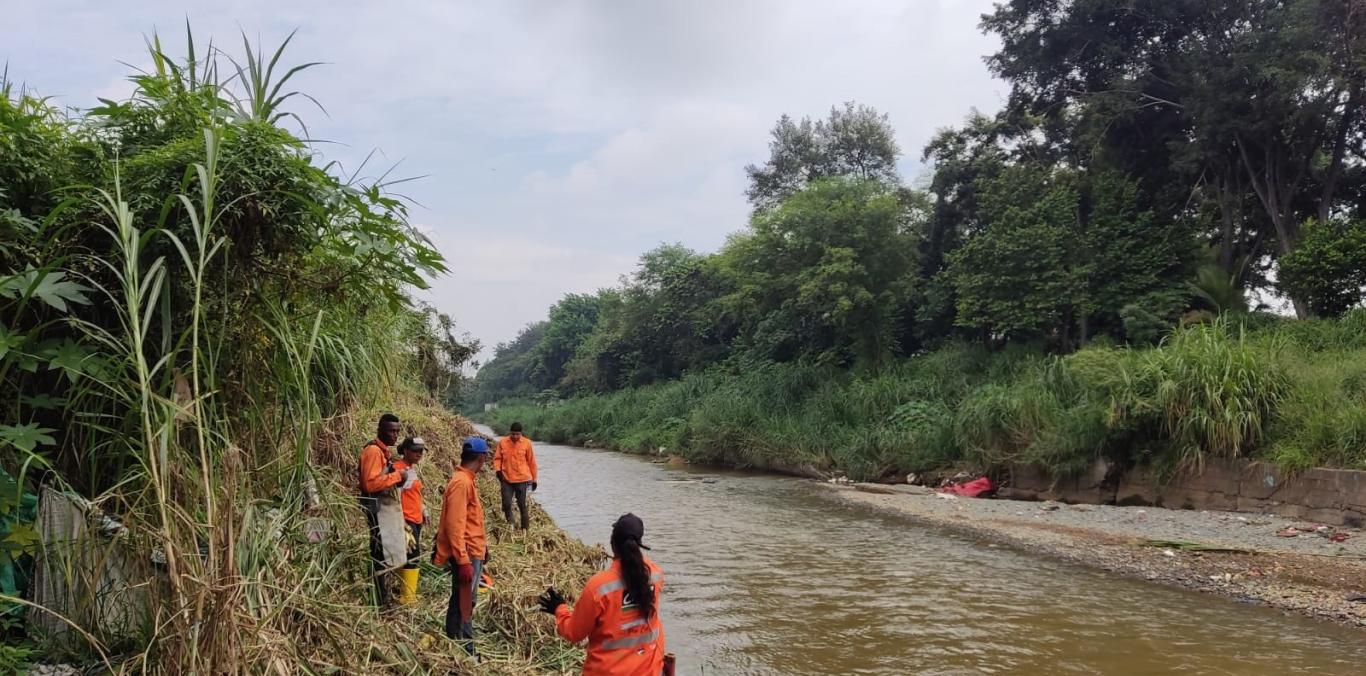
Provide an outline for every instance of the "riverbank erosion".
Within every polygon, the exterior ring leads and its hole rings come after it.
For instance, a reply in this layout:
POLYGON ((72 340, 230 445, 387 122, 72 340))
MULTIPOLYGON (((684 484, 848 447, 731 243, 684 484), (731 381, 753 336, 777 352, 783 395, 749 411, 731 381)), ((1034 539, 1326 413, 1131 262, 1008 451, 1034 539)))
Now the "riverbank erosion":
POLYGON ((1279 517, 1240 513, 993 499, 977 499, 943 495, 922 487, 869 484, 829 484, 832 496, 844 503, 978 538, 989 542, 1138 579, 1221 595, 1366 630, 1366 626, 1366 532, 1352 528, 1332 528, 1279 517))

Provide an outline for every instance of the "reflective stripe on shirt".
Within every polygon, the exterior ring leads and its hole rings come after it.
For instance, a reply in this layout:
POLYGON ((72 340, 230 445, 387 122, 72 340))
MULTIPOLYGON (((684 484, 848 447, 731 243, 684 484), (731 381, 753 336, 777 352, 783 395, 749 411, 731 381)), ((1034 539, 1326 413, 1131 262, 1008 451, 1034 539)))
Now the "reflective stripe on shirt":
POLYGON ((647 633, 606 641, 601 645, 602 649, 610 650, 634 648, 652 643, 657 640, 659 633, 659 629, 654 629, 647 633))
MULTIPOLYGON (((624 588, 624 582, 619 578, 599 586, 595 593, 596 598, 604 595, 624 588)), ((650 577, 650 583, 656 584, 662 581, 662 572, 654 572, 650 577)))

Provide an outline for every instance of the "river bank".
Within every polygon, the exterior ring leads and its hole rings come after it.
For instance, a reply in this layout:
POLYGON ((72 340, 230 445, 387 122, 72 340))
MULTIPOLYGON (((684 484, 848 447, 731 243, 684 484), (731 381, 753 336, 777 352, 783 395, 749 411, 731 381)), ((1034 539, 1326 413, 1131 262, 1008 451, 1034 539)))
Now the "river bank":
MULTIPOLYGON (((539 612, 535 599, 549 586, 576 591, 607 561, 606 552, 569 536, 539 504, 531 500, 531 528, 518 532, 501 518, 499 486, 490 467, 480 473, 477 484, 485 513, 489 558, 487 569, 493 587, 482 591, 475 614, 477 661, 468 658, 462 649, 443 635, 444 618, 451 589, 451 576, 428 562, 442 505, 444 487, 457 463, 461 444, 467 436, 487 433, 460 416, 430 402, 406 401, 390 408, 404 421, 405 433, 424 437, 430 451, 418 468, 424 484, 423 499, 434 521, 422 532, 420 573, 417 603, 377 615, 384 634, 402 638, 406 648, 403 661, 385 667, 393 673, 468 673, 495 676, 520 676, 575 673, 584 659, 584 649, 558 638, 551 618, 539 612)), ((353 466, 352 454, 371 434, 367 424, 381 412, 377 409, 353 417, 350 424, 334 429, 342 440, 328 455, 337 455, 334 463, 343 474, 353 466)))
POLYGON ((1101 505, 1085 505, 948 497, 920 487, 864 484, 826 484, 834 497, 843 503, 945 529, 1020 550, 1139 579, 1229 597, 1366 630, 1366 600, 1350 601, 1366 592, 1366 532, 1349 527, 1315 531, 1313 523, 1255 514, 1101 505), (1200 550, 1157 541, 1193 543, 1232 551, 1200 550))

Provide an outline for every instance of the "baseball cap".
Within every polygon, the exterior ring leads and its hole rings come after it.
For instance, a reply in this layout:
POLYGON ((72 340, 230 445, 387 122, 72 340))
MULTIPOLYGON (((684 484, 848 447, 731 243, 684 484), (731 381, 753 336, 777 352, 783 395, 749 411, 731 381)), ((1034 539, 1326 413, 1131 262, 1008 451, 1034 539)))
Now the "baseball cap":
POLYGON ((632 513, 627 513, 619 518, 614 524, 612 530, 612 540, 634 540, 643 549, 649 550, 650 548, 641 542, 644 531, 643 521, 632 513))

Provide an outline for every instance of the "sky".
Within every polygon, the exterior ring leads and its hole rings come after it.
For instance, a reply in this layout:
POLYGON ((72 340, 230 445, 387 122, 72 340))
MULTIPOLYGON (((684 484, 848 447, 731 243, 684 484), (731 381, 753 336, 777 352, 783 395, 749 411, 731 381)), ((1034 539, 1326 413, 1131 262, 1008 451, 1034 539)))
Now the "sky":
POLYGON ((821 117, 841 102, 856 101, 888 114, 903 152, 901 171, 910 182, 924 174, 919 151, 938 128, 959 124, 973 108, 989 113, 1002 107, 1008 88, 989 74, 982 59, 998 45, 976 27, 990 0, 775 0, 376 2, 353 0, 220 0, 209 2, 7 0, 0 32, 0 54, 11 79, 67 107, 92 107, 99 97, 122 99, 131 94, 130 67, 148 64, 143 38, 158 31, 169 54, 182 54, 187 18, 200 45, 211 39, 228 54, 240 56, 242 33, 272 49, 297 29, 283 62, 323 61, 290 83, 319 100, 326 112, 293 98, 322 154, 352 172, 372 150, 376 155, 361 176, 422 177, 395 189, 415 202, 409 215, 446 255, 452 270, 423 295, 484 345, 484 359, 566 293, 592 292, 633 271, 639 254, 661 243, 679 242, 700 251, 714 251, 748 222, 744 165, 766 160, 770 130, 780 115, 821 117))

